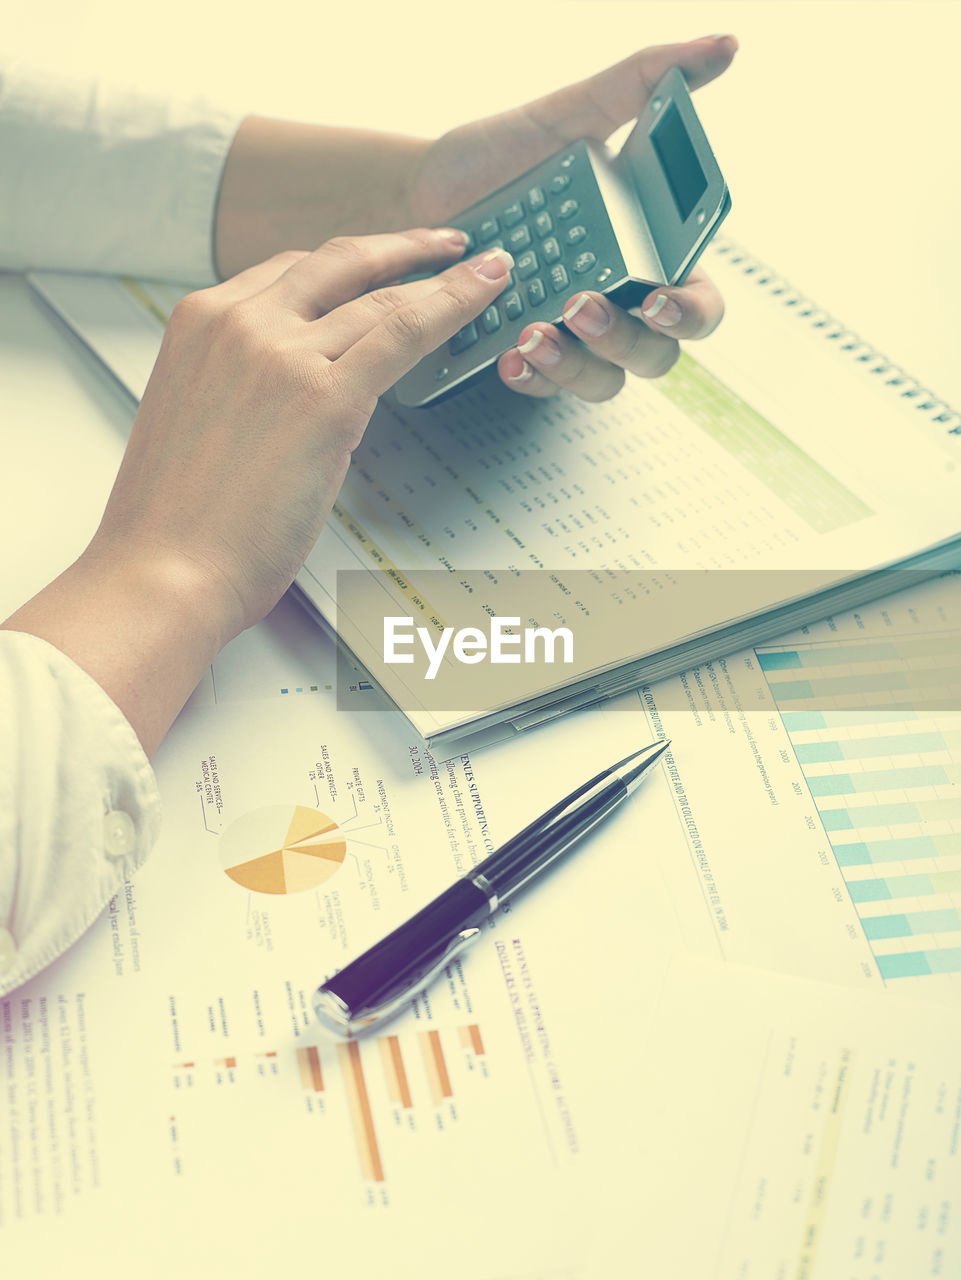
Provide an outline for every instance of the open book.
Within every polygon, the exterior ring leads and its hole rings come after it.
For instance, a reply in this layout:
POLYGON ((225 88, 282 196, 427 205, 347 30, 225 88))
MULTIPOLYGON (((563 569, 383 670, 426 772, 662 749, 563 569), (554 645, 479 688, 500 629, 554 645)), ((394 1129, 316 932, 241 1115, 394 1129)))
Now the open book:
MULTIPOLYGON (((719 241, 705 255, 728 305, 724 324, 708 341, 687 347, 673 370, 658 381, 633 380, 614 401, 588 406, 566 395, 534 403, 492 382, 425 412, 380 404, 326 527, 296 582, 301 594, 436 751, 503 738, 560 715, 878 597, 917 577, 961 567, 961 417, 731 241, 719 241)), ((143 393, 169 312, 183 289, 139 280, 35 274, 30 281, 136 399, 143 393)))

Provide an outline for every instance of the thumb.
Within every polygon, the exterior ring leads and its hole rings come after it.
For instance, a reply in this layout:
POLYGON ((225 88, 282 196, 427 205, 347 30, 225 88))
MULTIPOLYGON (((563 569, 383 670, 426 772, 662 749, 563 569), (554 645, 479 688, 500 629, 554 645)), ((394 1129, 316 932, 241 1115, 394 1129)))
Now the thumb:
POLYGON ((601 142, 623 124, 640 114, 660 77, 672 66, 680 67, 691 90, 699 88, 719 76, 731 63, 739 45, 733 35, 705 36, 689 42, 649 47, 586 79, 545 96, 509 114, 517 142, 534 150, 542 149, 546 134, 554 144, 590 137, 601 142))

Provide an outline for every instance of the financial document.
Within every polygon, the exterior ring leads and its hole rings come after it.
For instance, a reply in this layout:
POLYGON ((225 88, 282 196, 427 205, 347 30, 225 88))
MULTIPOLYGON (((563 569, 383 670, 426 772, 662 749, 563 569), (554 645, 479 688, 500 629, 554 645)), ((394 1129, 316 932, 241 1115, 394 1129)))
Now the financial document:
POLYGON ((961 995, 961 576, 953 575, 891 595, 884 600, 806 629, 782 643, 744 652, 643 690, 641 698, 652 735, 675 736, 677 743, 669 769, 652 783, 670 797, 669 831, 683 831, 685 857, 661 859, 685 943, 707 955, 858 986, 916 990, 957 1008, 961 995))
POLYGON ((156 758, 165 809, 163 835, 149 862, 77 948, 0 1006, 0 1214, 6 1260, 41 1272, 104 1256, 142 1276, 263 1276, 268 1269, 323 1263, 359 1277, 445 1275, 452 1263, 471 1280, 585 1280, 615 1274, 739 1277, 747 1274, 890 1280, 956 1274, 961 1265, 961 1221, 958 1210, 961 1060, 957 1045, 958 724, 950 708, 878 708, 878 679, 860 695, 874 704, 840 724, 821 685, 845 645, 845 671, 885 672, 892 693, 895 650, 926 640, 933 671, 961 611, 961 578, 947 578, 865 611, 569 718, 503 747, 438 760, 357 674, 350 710, 337 710, 334 653, 293 602, 225 649, 156 758), (402 1017, 351 1047, 324 1039, 309 1013, 313 988, 568 790, 663 732, 674 738, 670 758, 625 808, 507 910, 402 1017))
POLYGON ((623 1145, 636 1153, 633 1186, 614 1189, 618 1212, 607 1206, 612 1225, 594 1260, 595 1273, 737 1280, 746 1276, 867 1280, 883 1277, 919 1280, 959 1273, 961 1075, 955 1026, 938 1005, 866 994, 855 1000, 839 986, 778 978, 764 971, 709 966, 684 955, 671 966, 630 1084, 627 1064, 621 1064, 617 1085, 646 1100, 624 1116, 623 1145))

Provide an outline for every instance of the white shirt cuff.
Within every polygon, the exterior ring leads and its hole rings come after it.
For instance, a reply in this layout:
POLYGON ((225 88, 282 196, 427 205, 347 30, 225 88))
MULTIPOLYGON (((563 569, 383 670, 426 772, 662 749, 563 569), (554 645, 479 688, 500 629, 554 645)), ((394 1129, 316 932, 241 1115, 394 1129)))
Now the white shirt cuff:
POLYGON ((24 633, 0 630, 0 704, 5 708, 0 727, 0 996, 27 981, 75 942, 145 859, 160 833, 160 801, 154 774, 133 729, 110 698, 90 676, 49 643, 24 633))

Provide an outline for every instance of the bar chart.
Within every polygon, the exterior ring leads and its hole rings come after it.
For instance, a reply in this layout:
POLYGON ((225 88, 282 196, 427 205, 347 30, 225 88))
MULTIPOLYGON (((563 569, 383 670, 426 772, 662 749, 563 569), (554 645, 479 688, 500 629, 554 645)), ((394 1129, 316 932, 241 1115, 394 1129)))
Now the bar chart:
MULTIPOLYGON (((419 1051, 418 1076, 414 1084, 405 1057, 405 1047, 401 1037, 396 1035, 379 1036, 364 1055, 357 1041, 336 1047, 349 1105, 353 1133, 362 1175, 366 1180, 381 1183, 387 1179, 375 1122, 376 1091, 365 1075, 365 1057, 370 1070, 375 1056, 375 1042, 387 1098, 395 1111, 406 1114, 411 1130, 419 1096, 422 1111, 427 1100, 421 1096, 425 1085, 436 1123, 438 1109, 453 1101, 455 1094, 456 1067, 444 1045, 445 1038, 453 1043, 455 1029, 447 1029, 443 1036, 440 1029, 433 1027, 406 1038, 410 1048, 416 1041, 419 1051)), ((456 1027, 457 1041, 466 1057, 456 1065, 470 1070, 470 1059, 485 1057, 484 1041, 478 1024, 456 1027)), ((320 1066, 316 1048, 298 1050, 298 1054, 314 1055, 318 1073, 320 1066)), ((447 1109, 445 1120, 454 1118, 457 1112, 447 1109)))
POLYGON ((354 1135, 363 1177, 372 1182, 384 1182, 386 1176, 375 1129, 372 1107, 358 1043, 354 1041, 336 1046, 347 1095, 354 1135))
POLYGON ((324 1085, 319 1053, 315 1045, 310 1047, 296 1050, 296 1055, 300 1076, 301 1084, 304 1089, 314 1093, 323 1092, 324 1085))
POLYGON ((937 633, 863 641, 839 641, 757 649, 757 656, 882 979, 887 983, 921 980, 961 995, 961 643, 956 633, 937 633))
MULTIPOLYGON (((299 1101, 316 1123, 332 1125, 353 1148, 361 1184, 376 1191, 384 1204, 389 1171, 405 1168, 414 1152, 464 1123, 454 1097, 465 1103, 465 1113, 484 1095, 472 1092, 473 1078, 489 1079, 485 1041, 479 1024, 473 1023, 415 1030, 342 1043, 263 1050, 171 1063, 173 1089, 197 1095, 198 1103, 210 1117, 214 1097, 235 1096, 259 1107, 272 1104, 287 1108, 299 1101), (214 1095, 210 1087, 233 1086, 214 1095)), ((300 1125, 304 1110, 291 1111, 300 1125)))

